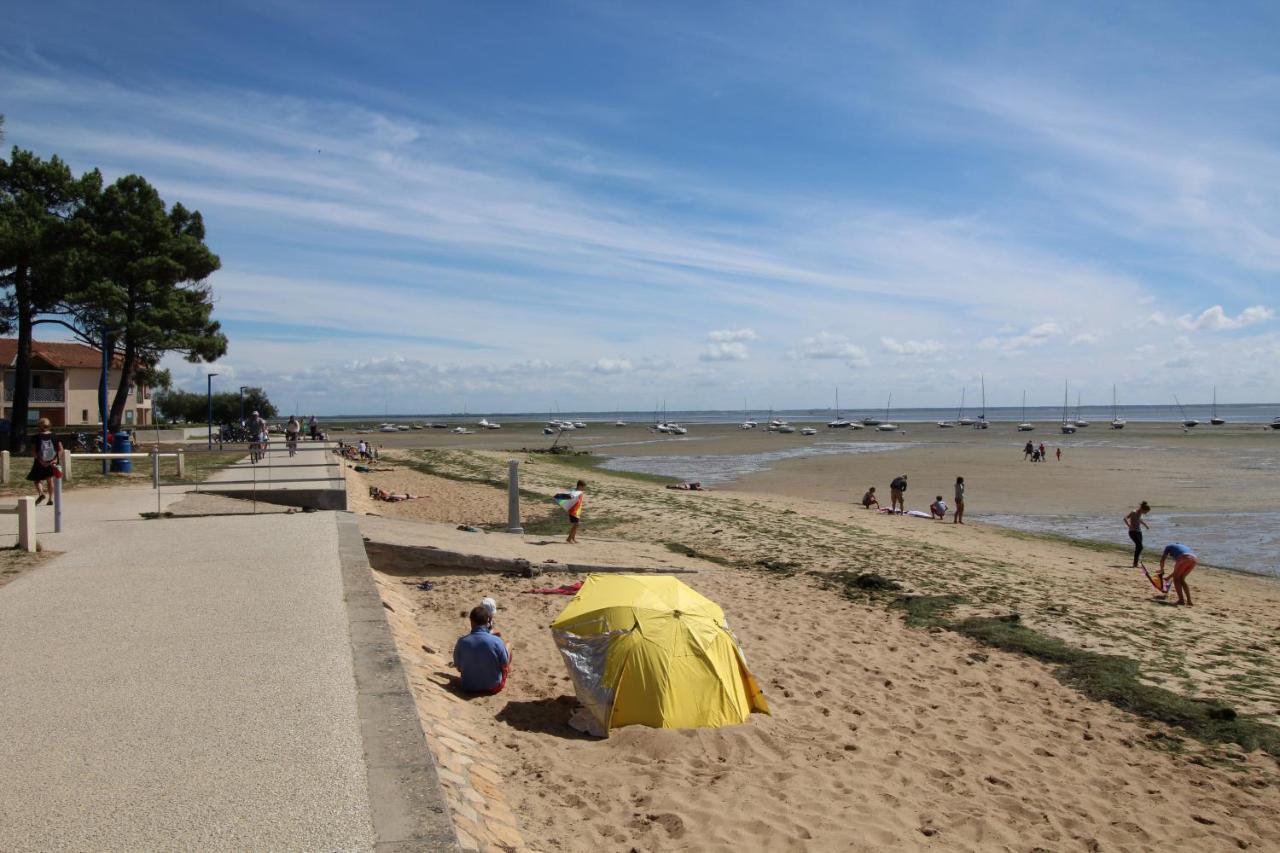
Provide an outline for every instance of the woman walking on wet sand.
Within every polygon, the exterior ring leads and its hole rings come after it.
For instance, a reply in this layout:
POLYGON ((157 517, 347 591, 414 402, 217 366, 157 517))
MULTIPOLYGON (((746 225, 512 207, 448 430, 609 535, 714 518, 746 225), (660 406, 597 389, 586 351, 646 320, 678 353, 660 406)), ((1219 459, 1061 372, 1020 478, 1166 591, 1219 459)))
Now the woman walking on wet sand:
POLYGON ((1144 549, 1142 527, 1150 527, 1142 517, 1150 511, 1150 506, 1146 501, 1142 501, 1138 508, 1128 514, 1124 518, 1129 537, 1134 544, 1133 567, 1137 568, 1140 564, 1140 558, 1144 549))
POLYGON ((955 481, 953 524, 964 524, 963 520, 965 504, 965 485, 963 476, 958 476, 955 481))

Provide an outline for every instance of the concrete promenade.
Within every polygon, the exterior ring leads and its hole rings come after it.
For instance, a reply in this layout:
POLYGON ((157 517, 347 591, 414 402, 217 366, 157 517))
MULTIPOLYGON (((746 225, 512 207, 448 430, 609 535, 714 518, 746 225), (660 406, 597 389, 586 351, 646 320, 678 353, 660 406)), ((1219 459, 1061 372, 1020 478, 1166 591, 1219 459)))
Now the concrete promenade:
POLYGON ((39 528, 42 547, 65 552, 0 590, 0 850, 370 850, 448 850, 455 844, 424 742, 369 574, 355 521, 344 513, 324 512, 142 520, 138 513, 156 510, 156 493, 144 487, 68 491, 63 534, 51 534, 53 510, 42 507, 39 528))

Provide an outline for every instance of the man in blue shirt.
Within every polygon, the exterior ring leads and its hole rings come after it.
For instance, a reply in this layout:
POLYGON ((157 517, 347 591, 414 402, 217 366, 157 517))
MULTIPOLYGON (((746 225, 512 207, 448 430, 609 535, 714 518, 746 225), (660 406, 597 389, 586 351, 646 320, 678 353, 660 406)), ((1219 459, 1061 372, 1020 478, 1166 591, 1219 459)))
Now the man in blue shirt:
POLYGON ((469 613, 471 632, 457 640, 453 654, 454 665, 460 670, 459 687, 466 692, 492 695, 501 692, 505 685, 511 658, 507 644, 492 632, 491 613, 484 605, 478 605, 469 613))

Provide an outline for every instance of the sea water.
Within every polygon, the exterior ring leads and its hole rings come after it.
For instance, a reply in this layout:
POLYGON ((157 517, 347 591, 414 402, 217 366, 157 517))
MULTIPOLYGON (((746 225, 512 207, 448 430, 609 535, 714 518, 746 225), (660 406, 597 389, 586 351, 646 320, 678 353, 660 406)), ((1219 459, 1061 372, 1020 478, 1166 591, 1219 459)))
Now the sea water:
MULTIPOLYGON (((1149 566, 1158 565, 1160 555, 1165 545, 1175 542, 1187 544, 1205 564, 1280 577, 1280 511, 1240 512, 1150 514, 1146 517, 1152 529, 1143 533, 1146 546, 1142 560, 1149 566)), ((1129 550, 1127 554, 1115 556, 1118 563, 1129 564, 1132 546, 1120 515, 1108 516, 984 514, 973 519, 1031 533, 1047 533, 1085 540, 1118 544, 1129 550)))
POLYGON ((745 476, 766 470, 780 461, 815 456, 885 452, 914 446, 909 442, 828 442, 749 454, 719 454, 664 456, 620 456, 611 458, 602 464, 603 469, 659 475, 687 482, 699 482, 704 485, 723 484, 745 476))

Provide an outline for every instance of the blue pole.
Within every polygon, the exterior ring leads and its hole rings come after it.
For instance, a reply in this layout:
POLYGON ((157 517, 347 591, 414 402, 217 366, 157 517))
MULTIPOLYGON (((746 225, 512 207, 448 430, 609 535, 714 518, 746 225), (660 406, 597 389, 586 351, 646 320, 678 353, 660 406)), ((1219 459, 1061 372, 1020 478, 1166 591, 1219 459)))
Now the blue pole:
MULTIPOLYGON (((103 452, 111 452, 108 443, 108 412, 107 407, 109 364, 109 330, 104 329, 102 344, 102 364, 100 382, 100 404, 103 452)), ((107 460, 102 461, 102 473, 106 476, 109 472, 109 464, 107 460)))

